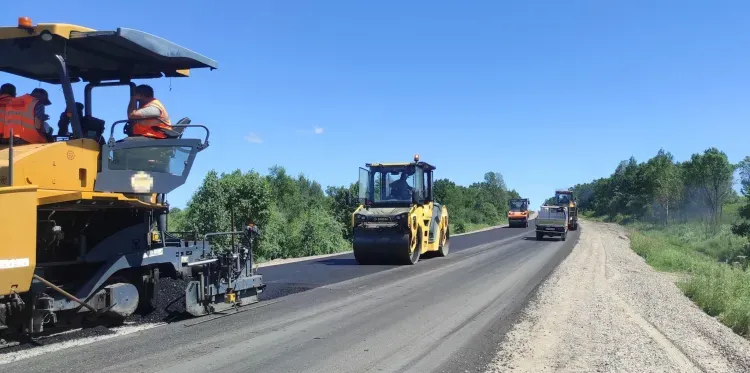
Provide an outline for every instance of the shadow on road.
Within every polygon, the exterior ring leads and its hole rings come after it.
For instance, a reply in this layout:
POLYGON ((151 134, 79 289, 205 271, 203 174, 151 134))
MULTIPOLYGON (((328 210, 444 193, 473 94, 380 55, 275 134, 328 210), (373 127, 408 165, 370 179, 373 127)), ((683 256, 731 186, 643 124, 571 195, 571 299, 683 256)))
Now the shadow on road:
MULTIPOLYGON (((560 238, 558 237, 548 237, 544 236, 541 241, 560 241, 560 238)), ((536 237, 534 236, 525 236, 527 237, 523 237, 523 240, 537 241, 536 237)))
POLYGON ((352 265, 354 266, 359 265, 355 258, 331 258, 329 259, 323 259, 315 262, 315 263, 319 263, 325 265, 332 265, 336 266, 345 265, 352 265))

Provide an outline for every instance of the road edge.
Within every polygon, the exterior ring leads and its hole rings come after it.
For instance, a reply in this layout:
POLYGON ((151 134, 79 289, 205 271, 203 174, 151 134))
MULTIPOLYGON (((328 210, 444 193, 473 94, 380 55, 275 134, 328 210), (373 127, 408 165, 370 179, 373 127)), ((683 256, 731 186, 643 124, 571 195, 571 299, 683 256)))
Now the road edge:
MULTIPOLYGON (((454 371, 454 368, 463 367, 462 369, 466 371, 488 372, 497 354, 506 340, 508 332, 520 321, 527 315, 527 307, 532 302, 538 300, 540 288, 566 259, 579 243, 582 238, 582 229, 579 224, 577 237, 570 247, 558 261, 550 266, 545 275, 543 275, 538 283, 530 289, 527 296, 518 303, 515 310, 511 312, 505 317, 494 321, 488 326, 488 330, 491 330, 493 335, 501 334, 502 335, 498 340, 493 352, 488 354, 482 354, 481 352, 463 348, 457 352, 457 355, 444 362, 437 371, 454 371), (472 366, 467 369, 465 361, 472 361, 472 366)), ((486 333, 475 336, 475 338, 481 338, 486 337, 486 333)))

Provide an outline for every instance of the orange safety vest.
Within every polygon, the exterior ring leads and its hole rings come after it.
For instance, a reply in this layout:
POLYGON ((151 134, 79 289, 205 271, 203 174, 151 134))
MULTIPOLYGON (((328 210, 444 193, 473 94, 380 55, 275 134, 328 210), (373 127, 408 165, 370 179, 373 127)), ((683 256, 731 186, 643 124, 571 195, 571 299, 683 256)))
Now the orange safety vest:
POLYGON ((40 143, 48 143, 47 139, 35 126, 35 121, 34 110, 39 101, 28 93, 24 95, 13 99, 6 105, 4 124, 5 122, 4 135, 3 137, 10 138, 10 130, 13 129, 14 133, 14 137, 19 138, 31 144, 40 143))
POLYGON ((136 136, 141 136, 159 139, 164 139, 168 136, 160 130, 152 128, 154 127, 172 130, 171 123, 167 112, 162 103, 156 99, 152 100, 141 108, 152 106, 157 107, 160 111, 160 116, 158 118, 150 118, 140 119, 135 122, 132 127, 132 134, 136 136))
POLYGON ((0 138, 4 138, 5 118, 6 106, 14 97, 6 94, 0 94, 0 138))

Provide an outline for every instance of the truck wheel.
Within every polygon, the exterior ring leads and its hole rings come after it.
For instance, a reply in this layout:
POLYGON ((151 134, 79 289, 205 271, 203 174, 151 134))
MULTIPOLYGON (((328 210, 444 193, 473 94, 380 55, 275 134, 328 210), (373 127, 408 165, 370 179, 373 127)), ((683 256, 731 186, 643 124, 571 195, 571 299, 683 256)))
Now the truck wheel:
POLYGON ((567 232, 565 234, 564 232, 561 236, 561 241, 565 241, 566 240, 567 232))
POLYGON ((542 240, 544 235, 540 232, 536 232, 536 239, 538 240, 542 240))

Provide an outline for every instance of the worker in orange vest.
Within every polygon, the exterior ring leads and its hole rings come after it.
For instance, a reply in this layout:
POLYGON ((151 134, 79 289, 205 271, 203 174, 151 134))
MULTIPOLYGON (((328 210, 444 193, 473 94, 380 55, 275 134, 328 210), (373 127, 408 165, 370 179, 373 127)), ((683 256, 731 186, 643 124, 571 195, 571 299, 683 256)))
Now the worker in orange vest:
POLYGON ((135 93, 131 98, 128 108, 128 118, 133 121, 130 131, 130 136, 139 136, 157 139, 164 139, 169 136, 160 129, 172 131, 171 123, 167 112, 163 104, 158 100, 154 96, 153 88, 147 85, 140 85, 135 88, 135 93), (136 103, 138 108, 136 110, 136 103))
POLYGON ((5 119, 4 138, 10 138, 10 129, 13 129, 14 135, 14 141, 20 144, 29 144, 46 143, 50 141, 49 132, 49 128, 45 121, 50 118, 45 112, 45 106, 51 105, 47 91, 41 88, 35 88, 30 94, 26 94, 12 99, 6 106, 5 115, 5 119))
POLYGON ((7 104, 16 96, 16 87, 9 83, 7 83, 0 86, 0 138, 4 138, 5 118, 5 113, 7 104))

